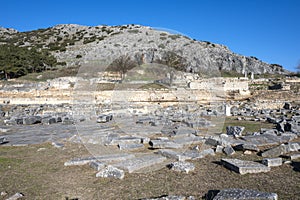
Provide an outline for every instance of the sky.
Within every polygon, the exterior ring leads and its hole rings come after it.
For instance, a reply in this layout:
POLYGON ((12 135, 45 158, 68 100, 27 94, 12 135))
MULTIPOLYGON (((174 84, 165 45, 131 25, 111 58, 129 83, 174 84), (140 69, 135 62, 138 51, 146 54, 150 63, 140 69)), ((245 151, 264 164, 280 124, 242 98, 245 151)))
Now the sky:
POLYGON ((291 71, 296 71, 296 67, 300 62, 300 0, 108 0, 106 1, 96 0, 3 0, 1 1, 0 26, 7 28, 13 28, 19 31, 27 31, 50 27, 59 24, 76 24, 92 26, 101 25, 113 25, 136 24, 160 28, 175 30, 194 39, 212 42, 225 45, 233 52, 247 56, 254 56, 263 61, 268 63, 279 64, 291 71))

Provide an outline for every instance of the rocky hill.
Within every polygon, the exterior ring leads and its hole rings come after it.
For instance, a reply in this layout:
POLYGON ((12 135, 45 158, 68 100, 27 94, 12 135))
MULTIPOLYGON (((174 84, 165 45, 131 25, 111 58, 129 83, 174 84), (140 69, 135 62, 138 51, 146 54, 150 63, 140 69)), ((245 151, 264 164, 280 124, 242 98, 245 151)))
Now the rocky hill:
POLYGON ((279 65, 275 64, 269 64, 261 61, 255 57, 248 57, 234 53, 225 46, 204 41, 198 41, 185 36, 154 29, 150 27, 135 25, 111 26, 84 26, 72 24, 59 25, 45 29, 40 29, 27 32, 19 32, 12 29, 0 28, 0 44, 12 44, 23 47, 36 47, 40 49, 47 49, 53 54, 62 65, 71 66, 79 66, 90 61, 104 60, 112 61, 118 57, 126 54, 138 62, 149 63, 163 60, 167 53, 171 52, 182 58, 185 71, 200 73, 206 73, 217 70, 230 71, 234 71, 239 73, 250 72, 257 74, 269 73, 272 74, 283 74, 288 72, 279 65))

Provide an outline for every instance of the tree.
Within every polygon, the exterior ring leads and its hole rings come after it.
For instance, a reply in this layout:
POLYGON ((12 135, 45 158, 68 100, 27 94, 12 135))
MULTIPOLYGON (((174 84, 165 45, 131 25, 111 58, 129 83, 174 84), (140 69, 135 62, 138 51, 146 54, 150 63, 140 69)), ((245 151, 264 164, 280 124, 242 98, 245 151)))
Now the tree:
POLYGON ((173 51, 167 51, 163 53, 162 58, 156 61, 157 63, 166 65, 175 69, 176 70, 182 71, 186 71, 186 69, 188 65, 187 60, 183 57, 177 54, 173 51))
POLYGON ((121 74, 121 78, 122 80, 124 79, 127 72, 132 69, 139 65, 129 57, 131 56, 127 55, 122 55, 116 59, 109 65, 107 69, 108 71, 112 71, 119 72, 121 74))

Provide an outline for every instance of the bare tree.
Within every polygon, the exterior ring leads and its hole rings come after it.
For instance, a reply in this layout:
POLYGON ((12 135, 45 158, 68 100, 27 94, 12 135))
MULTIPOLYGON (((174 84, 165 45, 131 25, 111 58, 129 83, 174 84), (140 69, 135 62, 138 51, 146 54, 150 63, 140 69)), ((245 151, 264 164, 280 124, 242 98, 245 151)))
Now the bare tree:
POLYGON ((173 51, 165 51, 161 59, 156 61, 158 63, 166 65, 180 71, 186 71, 186 69, 188 65, 187 60, 183 57, 177 54, 173 51))
POLYGON ((124 79, 127 72, 137 66, 139 65, 134 61, 126 54, 127 55, 122 55, 116 59, 109 65, 107 69, 108 71, 112 71, 119 72, 121 74, 121 78, 122 80, 124 79))

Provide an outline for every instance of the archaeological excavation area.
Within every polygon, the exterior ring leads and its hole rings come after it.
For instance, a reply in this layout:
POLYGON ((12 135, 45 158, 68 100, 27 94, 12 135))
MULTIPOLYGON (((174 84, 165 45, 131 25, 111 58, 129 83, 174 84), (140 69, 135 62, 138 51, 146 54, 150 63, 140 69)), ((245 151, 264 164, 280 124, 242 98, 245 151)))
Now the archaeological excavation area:
POLYGON ((271 80, 263 79, 233 78, 214 78, 202 79, 186 74, 181 74, 179 78, 174 78, 172 84, 166 84, 161 81, 126 81, 118 83, 101 79, 87 79, 80 77, 63 77, 44 82, 10 81, 2 81, 0 93, 1 105, 0 148, 1 194, 0 199, 159 199, 260 199, 297 199, 300 194, 300 116, 299 83, 295 80, 274 81, 268 86, 271 80))

